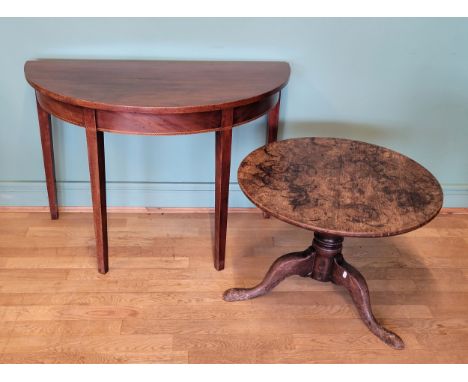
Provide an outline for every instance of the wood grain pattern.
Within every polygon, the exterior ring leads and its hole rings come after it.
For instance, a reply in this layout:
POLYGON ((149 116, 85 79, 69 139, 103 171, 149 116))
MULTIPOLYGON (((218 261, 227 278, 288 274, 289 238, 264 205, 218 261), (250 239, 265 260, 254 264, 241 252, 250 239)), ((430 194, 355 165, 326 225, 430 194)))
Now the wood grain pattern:
POLYGON ((223 295, 224 300, 230 302, 248 300, 267 294, 287 277, 296 275, 324 282, 330 281, 347 289, 350 294, 362 320, 372 333, 394 349, 402 350, 406 346, 400 337, 377 321, 371 307, 368 285, 363 275, 354 267, 344 260, 342 253, 343 236, 372 237, 390 236, 408 232, 424 225, 435 217, 442 207, 442 191, 439 183, 426 169, 403 155, 381 147, 360 142, 340 139, 322 138, 301 138, 268 144, 248 155, 240 165, 238 175, 240 186, 254 204, 284 221, 315 231, 313 245, 303 251, 286 254, 275 260, 262 281, 254 287, 227 289, 223 295))
MULTIPOLYGON (((281 97, 280 93, 275 107, 270 110, 267 115, 267 129, 266 144, 268 144, 277 141, 279 124, 279 113, 281 97)), ((265 218, 270 218, 270 215, 264 211, 263 214, 265 218)))
POLYGON ((277 141, 279 122, 279 114, 281 97, 280 94, 275 105, 271 110, 269 110, 267 118, 267 133, 266 144, 272 143, 276 141, 277 141))
POLYGON ((85 115, 86 141, 87 139, 88 158, 93 209, 94 222, 96 242, 96 250, 98 266, 98 271, 105 274, 108 270, 108 242, 106 200, 105 156, 104 149, 104 133, 97 130, 96 119, 94 110, 86 110, 85 115))
POLYGON ((41 141, 45 174, 51 220, 58 219, 58 205, 56 184, 55 171, 55 167, 52 132, 51 117, 49 113, 43 108, 38 100, 36 100, 40 132, 41 141))
POLYGON ((41 107, 50 114, 67 122, 80 126, 84 126, 84 109, 73 105, 58 101, 50 97, 44 95, 37 91, 36 92, 36 98, 41 107))
POLYGON ((100 131, 129 134, 154 135, 165 135, 188 134, 199 133, 213 131, 221 128, 221 112, 217 111, 198 113, 172 114, 160 114, 156 115, 150 114, 139 114, 122 112, 102 111, 97 111, 97 124, 100 131))
POLYGON ((316 232, 311 246, 301 252, 289 253, 278 258, 271 266, 263 280, 255 286, 250 288, 232 288, 224 292, 223 299, 229 302, 248 300, 267 294, 289 276, 298 276, 310 278, 323 282, 330 281, 347 289, 364 323, 369 329, 373 333, 389 346, 399 350, 403 349, 405 345, 402 339, 396 334, 382 326, 375 318, 371 308, 368 286, 364 278, 360 272, 344 260, 341 250, 343 241, 342 237, 324 235, 316 232))
POLYGON ((152 113, 156 114, 202 112, 236 107, 253 103, 278 92, 286 85, 291 71, 287 62, 183 61, 135 61, 113 60, 37 60, 25 62, 25 75, 28 82, 38 91, 59 101, 87 108, 114 111, 152 113))
POLYGON ((301 250, 311 233, 275 219, 263 219, 261 213, 231 213, 228 234, 230 243, 223 273, 212 272, 212 264, 205 259, 211 247, 211 214, 109 213, 110 243, 113 247, 114 270, 103 276, 95 271, 93 216, 89 213, 62 213, 59 222, 51 222, 47 213, 1 213, 0 219, 0 362, 5 363, 102 363, 196 363, 200 362, 333 363, 467 363, 468 292, 466 288, 468 273, 467 242, 468 215, 440 215, 420 230, 419 237, 408 234, 387 238, 366 239, 346 238, 346 257, 367 279, 374 311, 386 327, 397 332, 406 342, 405 351, 393 351, 366 330, 346 290, 330 283, 320 283, 297 277, 287 279, 268 295, 260 299, 233 304, 222 301, 221 292, 233 285, 248 286, 258 281, 259 270, 266 269, 280 254, 301 250), (118 238, 124 232, 135 240, 118 238), (83 259, 80 266, 71 267, 78 259, 83 259), (333 337, 338 329, 341 335, 333 337))
POLYGON ((222 125, 227 128, 216 132, 215 167, 215 239, 214 266, 216 270, 220 270, 224 269, 225 263, 226 241, 228 210, 229 186, 230 175, 231 159, 232 130, 233 116, 233 110, 223 111, 222 125))
POLYGON ((350 140, 330 138, 300 138, 276 142, 258 149, 247 156, 241 163, 238 173, 239 185, 249 199, 261 209, 282 220, 306 229, 341 236, 378 237, 395 235, 411 231, 425 224, 435 217, 442 207, 443 194, 440 185, 430 172, 414 161, 394 151, 378 146, 350 140))
MULTIPOLYGON (((98 266, 99 272, 104 273, 108 270, 107 242, 103 132, 149 135, 171 135, 216 132, 216 189, 214 265, 217 270, 224 269, 229 183, 232 127, 239 125, 260 117, 274 107, 277 119, 281 89, 288 83, 290 71, 289 64, 284 62, 151 61, 99 60, 37 60, 26 62, 24 67, 26 79, 36 92, 51 215, 55 219, 58 215, 53 168, 53 155, 50 131, 50 114, 68 122, 86 127, 88 153, 95 219, 98 266)), ((267 134, 271 134, 271 117, 267 134)))
MULTIPOLYGON (((218 110, 199 112, 155 114, 102 110, 96 109, 96 124, 99 131, 126 134, 153 135, 168 135, 191 134, 213 132, 223 129, 222 122, 222 109, 218 110)), ((276 131, 279 113, 279 93, 275 93, 250 104, 239 106, 234 109, 232 127, 247 123, 268 113, 268 123, 267 136, 269 140, 276 137, 274 127, 276 118, 276 131)), ((36 90, 37 101, 46 112, 58 118, 76 125, 85 127, 84 117, 85 113, 88 109, 59 101, 36 90)))

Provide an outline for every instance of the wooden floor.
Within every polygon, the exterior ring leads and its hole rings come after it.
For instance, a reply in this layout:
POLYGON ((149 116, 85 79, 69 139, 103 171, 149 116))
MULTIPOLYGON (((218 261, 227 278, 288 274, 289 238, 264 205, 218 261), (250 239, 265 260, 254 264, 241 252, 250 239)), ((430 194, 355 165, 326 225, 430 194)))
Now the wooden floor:
POLYGON ((427 226, 412 233, 392 238, 376 239, 346 239, 343 253, 349 262, 356 266, 368 280, 375 316, 389 328, 397 332, 406 342, 406 350, 396 351, 383 344, 362 324, 347 293, 340 287, 299 277, 288 278, 270 295, 254 300, 228 304, 221 299, 223 290, 235 286, 250 286, 260 280, 273 260, 287 252, 306 249, 311 240, 311 233, 273 219, 263 219, 260 213, 232 213, 229 217, 226 270, 217 273, 212 266, 212 214, 132 214, 114 213, 109 215, 110 271, 107 275, 97 274, 94 254, 92 218, 90 213, 62 213, 58 221, 51 221, 46 213, 8 213, 0 213, 0 363, 79 363, 83 362, 206 363, 327 363, 342 362, 383 363, 468 363, 468 215, 441 215, 427 226))

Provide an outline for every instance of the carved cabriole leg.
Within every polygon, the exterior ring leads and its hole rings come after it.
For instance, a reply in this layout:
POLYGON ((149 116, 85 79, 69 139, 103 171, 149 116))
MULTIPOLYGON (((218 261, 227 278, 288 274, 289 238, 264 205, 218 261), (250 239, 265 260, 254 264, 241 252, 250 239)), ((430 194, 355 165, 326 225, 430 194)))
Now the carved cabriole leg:
POLYGON ((105 274, 108 270, 108 248, 107 225, 106 200, 105 162, 104 151, 104 137, 103 132, 97 130, 95 115, 95 110, 85 110, 85 123, 89 166, 93 207, 93 213, 96 242, 96 250, 98 265, 98 271, 105 274))
POLYGON ((366 281, 359 271, 346 262, 341 254, 334 258, 334 267, 331 277, 333 283, 344 286, 349 292, 357 308, 361 318, 372 333, 378 337, 388 345, 396 349, 404 349, 404 342, 398 335, 386 329, 378 323, 373 314, 371 309, 369 292, 366 281))
POLYGON ((40 104, 36 100, 40 132, 43 157, 48 197, 51 219, 58 219, 58 208, 55 173, 54 157, 51 122, 51 117, 49 113, 42 108, 40 104))
POLYGON ((215 186, 215 241, 214 266, 217 271, 224 269, 225 257, 228 210, 229 182, 230 177, 231 155, 232 130, 233 120, 233 109, 223 111, 222 117, 222 126, 227 128, 216 132, 216 163, 215 186))
POLYGON ((250 299, 264 295, 270 291, 286 278, 290 276, 297 275, 304 277, 310 275, 314 263, 315 253, 312 247, 310 247, 302 252, 297 252, 284 255, 277 259, 272 265, 261 283, 252 288, 233 288, 228 290, 224 293, 223 298, 226 301, 238 301, 250 299))
MULTIPOLYGON (((268 112, 267 117, 267 129, 266 144, 268 144, 277 141, 278 130, 279 122, 279 112, 280 108, 281 92, 279 94, 278 100, 275 106, 268 112)), ((270 216, 267 212, 263 212, 263 218, 270 218, 270 216)))

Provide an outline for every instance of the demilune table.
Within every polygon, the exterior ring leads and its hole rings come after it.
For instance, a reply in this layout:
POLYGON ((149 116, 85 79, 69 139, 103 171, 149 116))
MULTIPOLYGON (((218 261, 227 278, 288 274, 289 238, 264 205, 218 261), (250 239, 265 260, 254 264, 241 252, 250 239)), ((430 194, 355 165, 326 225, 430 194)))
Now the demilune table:
POLYGON ((283 62, 171 61, 73 60, 36 60, 25 62, 25 75, 28 82, 35 89, 48 196, 51 218, 58 219, 58 206, 55 179, 53 146, 51 128, 51 115, 70 123, 84 127, 86 132, 96 243, 96 250, 99 272, 104 273, 108 272, 108 251, 104 141, 104 132, 128 134, 163 135, 190 134, 208 132, 216 132, 215 219, 215 242, 214 265, 217 270, 224 269, 231 153, 232 128, 255 119, 267 113, 267 143, 276 141, 277 137, 281 90, 287 84, 290 73, 289 63, 283 62))

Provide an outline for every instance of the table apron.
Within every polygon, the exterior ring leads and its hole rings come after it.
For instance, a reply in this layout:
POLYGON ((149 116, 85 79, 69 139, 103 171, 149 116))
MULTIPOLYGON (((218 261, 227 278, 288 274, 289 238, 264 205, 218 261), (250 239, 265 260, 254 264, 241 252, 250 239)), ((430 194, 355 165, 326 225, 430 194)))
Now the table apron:
POLYGON ((37 91, 36 92, 36 98, 41 107, 50 114, 60 119, 73 124, 84 127, 84 107, 77 106, 59 101, 45 95, 37 91))
MULTIPOLYGON (((222 117, 223 109, 213 111, 190 113, 158 114, 123 112, 119 111, 96 110, 96 119, 97 129, 101 131, 128 134, 159 135, 192 134, 219 130, 227 127, 222 125, 222 117)), ((38 102, 44 110, 58 118, 76 125, 84 126, 84 113, 86 108, 58 101, 37 91, 36 96, 38 102)), ((233 108, 233 127, 253 120, 263 115, 275 106, 279 99, 279 91, 256 102, 233 108)))

